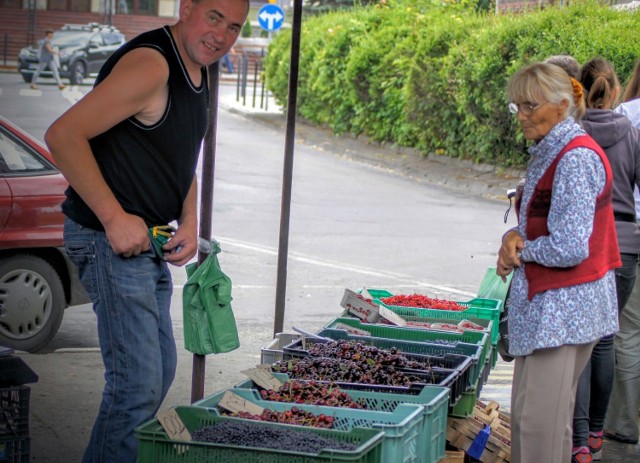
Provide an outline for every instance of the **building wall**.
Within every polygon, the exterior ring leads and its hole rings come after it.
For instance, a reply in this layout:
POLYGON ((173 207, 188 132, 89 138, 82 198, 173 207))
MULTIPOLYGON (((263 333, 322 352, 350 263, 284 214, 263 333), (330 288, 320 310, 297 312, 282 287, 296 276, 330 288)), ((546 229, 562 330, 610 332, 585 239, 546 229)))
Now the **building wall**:
MULTIPOLYGON (((80 12, 36 10, 31 17, 29 10, 16 8, 1 8, 0 13, 0 64, 16 61, 20 49, 34 42, 43 36, 46 29, 57 29, 67 23, 82 24, 92 22, 105 23, 108 19, 104 12, 80 12)), ((115 14, 111 16, 113 25, 121 31, 128 40, 143 32, 168 24, 174 24, 177 20, 171 13, 171 17, 132 15, 123 15, 115 14)), ((170 9, 173 9, 173 0, 169 0, 162 3, 171 3, 170 9)), ((166 5, 161 8, 167 9, 166 5)), ((100 2, 102 0, 92 0, 100 2)))

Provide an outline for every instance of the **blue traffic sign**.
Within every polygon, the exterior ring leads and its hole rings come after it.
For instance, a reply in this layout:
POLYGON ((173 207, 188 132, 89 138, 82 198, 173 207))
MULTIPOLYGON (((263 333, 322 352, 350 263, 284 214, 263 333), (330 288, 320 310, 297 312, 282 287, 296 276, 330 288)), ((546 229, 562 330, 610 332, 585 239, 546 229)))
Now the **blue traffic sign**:
POLYGON ((267 31, 275 31, 279 29, 282 25, 284 20, 284 12, 280 6, 273 4, 266 4, 262 7, 261 7, 258 13, 258 20, 261 27, 267 31))

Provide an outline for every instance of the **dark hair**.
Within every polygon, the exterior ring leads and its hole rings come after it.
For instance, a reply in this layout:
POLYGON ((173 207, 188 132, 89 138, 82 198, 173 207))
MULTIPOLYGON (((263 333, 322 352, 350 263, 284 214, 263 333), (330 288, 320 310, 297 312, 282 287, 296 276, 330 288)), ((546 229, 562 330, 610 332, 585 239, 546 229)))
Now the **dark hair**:
POLYGON ((583 85, 585 92, 585 100, 587 108, 600 108, 609 109, 615 105, 615 89, 620 86, 613 66, 610 62, 603 58, 598 57, 591 60, 584 64, 580 70, 578 81, 583 85))
POLYGON ((573 56, 565 54, 561 54, 559 55, 554 55, 547 58, 544 62, 558 66, 565 70, 569 77, 576 78, 580 70, 580 66, 577 60, 573 56))
POLYGON ((626 102, 640 97, 640 60, 638 60, 635 67, 630 79, 626 85, 622 98, 622 101, 626 102))
POLYGON ((50 29, 48 29, 45 31, 45 35, 54 34, 54 30, 50 29))

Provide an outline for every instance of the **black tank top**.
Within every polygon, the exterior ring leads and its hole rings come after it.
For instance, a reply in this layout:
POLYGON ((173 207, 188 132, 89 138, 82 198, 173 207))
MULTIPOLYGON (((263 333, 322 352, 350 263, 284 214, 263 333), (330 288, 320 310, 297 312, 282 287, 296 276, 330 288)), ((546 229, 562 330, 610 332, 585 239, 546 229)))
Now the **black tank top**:
MULTIPOLYGON (((202 69, 202 84, 197 87, 193 84, 181 59, 169 28, 169 26, 144 33, 125 44, 104 64, 96 81, 96 86, 105 79, 122 56, 135 48, 146 47, 158 50, 166 58, 169 68, 168 86, 169 90, 167 107, 161 119, 153 125, 145 125, 132 117, 121 122, 102 134, 90 140, 90 145, 103 177, 126 212, 140 216, 150 226, 167 224, 181 216, 183 203, 193 181, 201 143, 207 128, 209 96, 206 69, 202 69)), ((103 230, 102 224, 73 188, 69 187, 62 207, 64 213, 79 224, 97 230, 103 230)))

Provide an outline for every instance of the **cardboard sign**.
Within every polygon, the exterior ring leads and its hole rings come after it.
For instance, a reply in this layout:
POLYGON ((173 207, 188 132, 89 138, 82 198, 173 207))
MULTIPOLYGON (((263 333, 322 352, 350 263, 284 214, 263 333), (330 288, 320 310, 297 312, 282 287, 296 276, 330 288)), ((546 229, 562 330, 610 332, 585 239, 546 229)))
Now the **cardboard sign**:
POLYGON ((243 412, 247 412, 254 415, 261 415, 264 410, 264 408, 246 399, 235 394, 229 390, 227 390, 218 404, 218 406, 227 410, 233 413, 243 412))
POLYGON ((175 409, 170 409, 158 412, 157 417, 159 422, 169 438, 170 440, 185 441, 191 441, 192 438, 190 433, 180 418, 175 409))
POLYGON ((271 371, 270 366, 267 365, 266 369, 262 365, 252 369, 241 371, 241 372, 248 376, 251 380, 259 386, 265 389, 270 390, 277 390, 283 385, 278 379, 274 377, 271 371))
POLYGON ((362 296, 346 288, 340 305, 347 310, 348 313, 356 317, 371 323, 375 323, 379 319, 378 306, 369 300, 367 300, 362 296))
POLYGON ((404 327, 407 323, 405 319, 391 310, 384 307, 379 307, 379 314, 380 316, 394 325, 404 327))
POLYGON ((339 329, 344 330, 351 334, 362 336, 371 336, 371 333, 368 331, 356 328, 344 323, 338 322, 332 327, 335 329, 339 329))

